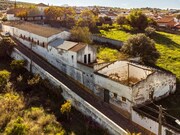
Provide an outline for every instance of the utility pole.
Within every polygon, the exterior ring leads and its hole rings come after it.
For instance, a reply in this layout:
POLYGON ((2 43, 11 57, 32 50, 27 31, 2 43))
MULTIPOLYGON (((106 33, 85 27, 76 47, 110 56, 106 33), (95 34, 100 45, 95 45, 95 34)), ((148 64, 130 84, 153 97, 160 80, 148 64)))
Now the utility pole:
POLYGON ((162 135, 162 119, 163 115, 162 110, 162 105, 160 105, 159 108, 159 115, 158 119, 159 123, 158 131, 158 135, 162 135))

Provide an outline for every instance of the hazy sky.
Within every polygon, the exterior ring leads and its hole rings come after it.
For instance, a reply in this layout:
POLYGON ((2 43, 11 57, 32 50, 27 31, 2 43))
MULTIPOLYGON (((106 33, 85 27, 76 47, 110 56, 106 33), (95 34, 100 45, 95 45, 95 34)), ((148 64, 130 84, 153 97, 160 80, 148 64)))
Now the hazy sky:
POLYGON ((38 3, 42 2, 46 4, 55 5, 60 5, 67 4, 71 6, 90 6, 94 5, 107 6, 117 7, 128 8, 145 7, 149 7, 164 8, 173 8, 180 9, 180 0, 18 0, 21 1, 30 2, 34 3, 38 3))

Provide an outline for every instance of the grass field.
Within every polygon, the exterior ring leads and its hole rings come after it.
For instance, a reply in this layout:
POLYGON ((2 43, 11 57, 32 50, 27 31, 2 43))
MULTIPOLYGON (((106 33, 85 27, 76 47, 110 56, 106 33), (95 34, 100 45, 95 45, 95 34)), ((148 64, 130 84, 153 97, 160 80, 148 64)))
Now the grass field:
MULTIPOLYGON (((156 32, 156 34, 153 38, 156 44, 156 48, 157 48, 161 55, 157 62, 157 65, 176 74, 177 77, 180 81, 180 35, 166 33, 164 32, 156 32)), ((132 34, 124 32, 125 31, 114 29, 110 29, 112 30, 106 31, 102 30, 100 31, 103 36, 114 39, 124 41, 126 41, 132 34)))

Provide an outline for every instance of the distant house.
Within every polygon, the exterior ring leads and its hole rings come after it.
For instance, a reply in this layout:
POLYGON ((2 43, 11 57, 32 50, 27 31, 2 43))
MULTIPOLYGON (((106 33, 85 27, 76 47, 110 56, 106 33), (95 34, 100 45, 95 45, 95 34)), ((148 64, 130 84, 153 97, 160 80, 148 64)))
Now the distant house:
POLYGON ((35 6, 39 9, 41 15, 44 15, 44 12, 47 7, 49 7, 49 6, 43 3, 40 3, 35 6))
POLYGON ((176 23, 175 17, 171 16, 167 16, 163 17, 161 19, 157 20, 157 23, 159 27, 163 27, 170 28, 174 27, 174 26, 177 22, 176 23))
POLYGON ((18 18, 17 15, 19 12, 26 12, 27 9, 25 8, 12 8, 14 9, 9 9, 6 14, 7 14, 7 20, 12 21, 16 20, 20 20, 19 16, 18 18))
MULTIPOLYGON (((26 8, 11 8, 13 9, 9 9, 7 12, 7 19, 8 21, 12 21, 17 20, 15 21, 20 20, 25 20, 24 18, 20 17, 18 17, 18 13, 22 12, 26 12, 30 9, 26 8)), ((42 3, 40 3, 35 6, 38 8, 39 12, 39 14, 35 15, 28 16, 28 15, 27 13, 26 20, 41 20, 45 19, 44 14, 44 10, 49 6, 42 3)))

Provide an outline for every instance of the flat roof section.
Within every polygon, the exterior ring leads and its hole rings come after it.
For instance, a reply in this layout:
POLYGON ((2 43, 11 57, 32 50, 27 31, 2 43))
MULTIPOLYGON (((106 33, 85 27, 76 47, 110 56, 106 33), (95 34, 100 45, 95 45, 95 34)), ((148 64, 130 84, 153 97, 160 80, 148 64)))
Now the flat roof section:
POLYGON ((51 46, 57 49, 69 50, 77 45, 78 45, 78 43, 69 41, 65 41, 59 38, 60 39, 57 39, 50 43, 49 46, 51 46))
POLYGON ((58 34, 60 33, 64 31, 64 30, 57 29, 45 26, 35 24, 27 22, 21 21, 11 21, 3 23, 3 25, 6 25, 20 29, 34 34, 37 35, 48 38, 48 37, 52 37, 50 36, 58 34))

